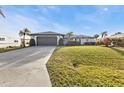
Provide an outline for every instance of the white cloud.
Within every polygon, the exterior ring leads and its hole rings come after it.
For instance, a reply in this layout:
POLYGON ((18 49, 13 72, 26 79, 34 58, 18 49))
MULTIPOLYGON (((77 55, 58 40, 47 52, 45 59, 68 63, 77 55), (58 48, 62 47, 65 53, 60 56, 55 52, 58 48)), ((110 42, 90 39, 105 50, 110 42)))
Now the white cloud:
POLYGON ((56 6, 50 5, 45 7, 48 9, 52 9, 53 10, 59 7, 56 6))
POLYGON ((46 5, 42 6, 37 6, 37 9, 34 10, 40 12, 44 13, 48 13, 50 11, 54 11, 59 12, 60 10, 60 8, 58 6, 54 5, 46 5))
POLYGON ((9 15, 6 19, 2 19, 1 17, 0 22, 1 26, 0 24, 1 31, 0 29, 0 34, 7 35, 14 37, 19 37, 18 32, 19 34, 19 30, 23 29, 25 27, 29 28, 29 31, 30 29, 32 33, 38 32, 49 31, 53 31, 63 33, 71 31, 65 26, 64 25, 57 22, 55 22, 51 20, 48 18, 41 16, 38 18, 33 18, 27 15, 27 16, 22 15, 18 14, 14 14, 16 15, 9 15))
POLYGON ((111 13, 111 11, 110 6, 96 6, 97 12, 99 14, 101 15, 99 16, 105 16, 105 17, 110 15, 111 13))
POLYGON ((108 8, 103 8, 104 11, 108 11, 108 8))
POLYGON ((35 20, 28 17, 27 17, 20 15, 16 14, 18 15, 9 16, 4 20, 0 20, 0 24, 2 24, 0 26, 1 30, 0 34, 3 34, 11 36, 18 37, 19 30, 23 29, 25 27, 30 28, 28 29, 35 30, 36 29, 37 31, 38 27, 40 27, 39 23, 35 20))
POLYGON ((83 21, 95 24, 99 25, 100 24, 104 23, 107 18, 108 18, 111 13, 112 12, 108 10, 110 9, 106 6, 95 6, 94 8, 97 10, 92 13, 85 14, 83 13, 79 13, 75 15, 75 20, 77 20, 79 22, 83 22, 83 21))

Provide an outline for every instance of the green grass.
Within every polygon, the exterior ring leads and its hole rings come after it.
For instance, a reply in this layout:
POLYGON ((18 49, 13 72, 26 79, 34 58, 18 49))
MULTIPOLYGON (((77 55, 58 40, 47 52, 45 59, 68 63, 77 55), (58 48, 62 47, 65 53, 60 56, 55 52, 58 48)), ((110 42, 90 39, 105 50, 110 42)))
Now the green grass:
POLYGON ((20 49, 20 47, 14 47, 12 48, 0 48, 0 53, 11 51, 13 50, 20 49))
POLYGON ((77 86, 81 86, 85 87, 89 86, 96 87, 96 86, 100 87, 109 87, 120 86, 124 86, 124 48, 111 48, 96 46, 77 46, 75 47, 69 47, 57 48, 54 52, 47 64, 48 70, 52 84, 52 86, 58 86, 56 87, 65 86, 63 87, 70 86, 70 87, 77 86))

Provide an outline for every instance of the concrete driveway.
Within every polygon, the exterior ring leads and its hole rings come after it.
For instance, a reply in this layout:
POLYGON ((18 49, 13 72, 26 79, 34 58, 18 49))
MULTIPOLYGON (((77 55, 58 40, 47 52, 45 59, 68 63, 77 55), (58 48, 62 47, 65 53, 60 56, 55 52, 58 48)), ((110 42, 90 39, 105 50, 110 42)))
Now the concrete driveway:
POLYGON ((49 58, 54 50, 56 48, 53 46, 43 46, 41 47, 33 47, 21 49, 8 52, 4 53, 0 53, 0 86, 11 86, 13 87, 22 86, 26 87, 24 86, 31 87, 29 86, 38 87, 47 87, 51 86, 51 84, 48 73, 46 67, 46 63, 49 58))

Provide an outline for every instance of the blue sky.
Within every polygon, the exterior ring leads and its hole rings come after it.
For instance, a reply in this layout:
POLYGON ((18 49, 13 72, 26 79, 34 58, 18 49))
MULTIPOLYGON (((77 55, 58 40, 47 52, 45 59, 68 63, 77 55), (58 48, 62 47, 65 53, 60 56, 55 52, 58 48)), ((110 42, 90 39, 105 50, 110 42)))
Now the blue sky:
POLYGON ((104 31, 108 31, 108 34, 111 35, 115 33, 116 32, 124 32, 124 6, 107 6, 89 5, 80 5, 82 6, 77 5, 73 6, 74 5, 62 6, 52 6, 54 5, 48 6, 37 6, 39 5, 31 6, 22 6, 16 5, 18 6, 2 6, 3 12, 5 13, 6 17, 6 19, 0 17, 0 34, 3 35, 7 35, 11 36, 18 37, 19 30, 24 29, 22 28, 26 27, 30 29, 32 33, 39 32, 48 31, 52 31, 62 33, 66 33, 71 31, 75 33, 76 34, 81 34, 93 36, 95 34, 99 34, 104 31))

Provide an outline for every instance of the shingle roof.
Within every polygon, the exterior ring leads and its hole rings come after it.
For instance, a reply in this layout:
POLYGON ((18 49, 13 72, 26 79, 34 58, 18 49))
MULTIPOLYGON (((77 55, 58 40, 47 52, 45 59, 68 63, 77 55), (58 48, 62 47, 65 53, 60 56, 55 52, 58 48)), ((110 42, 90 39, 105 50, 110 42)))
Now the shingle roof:
POLYGON ((112 34, 111 38, 115 38, 124 37, 124 33, 121 34, 113 35, 112 34))
MULTIPOLYGON (((90 36, 84 35, 75 35, 70 37, 71 38, 95 38, 90 36)), ((68 36, 66 36, 63 38, 68 38, 68 36)))
POLYGON ((45 32, 33 33, 29 35, 65 35, 60 33, 49 31, 47 31, 45 32))

